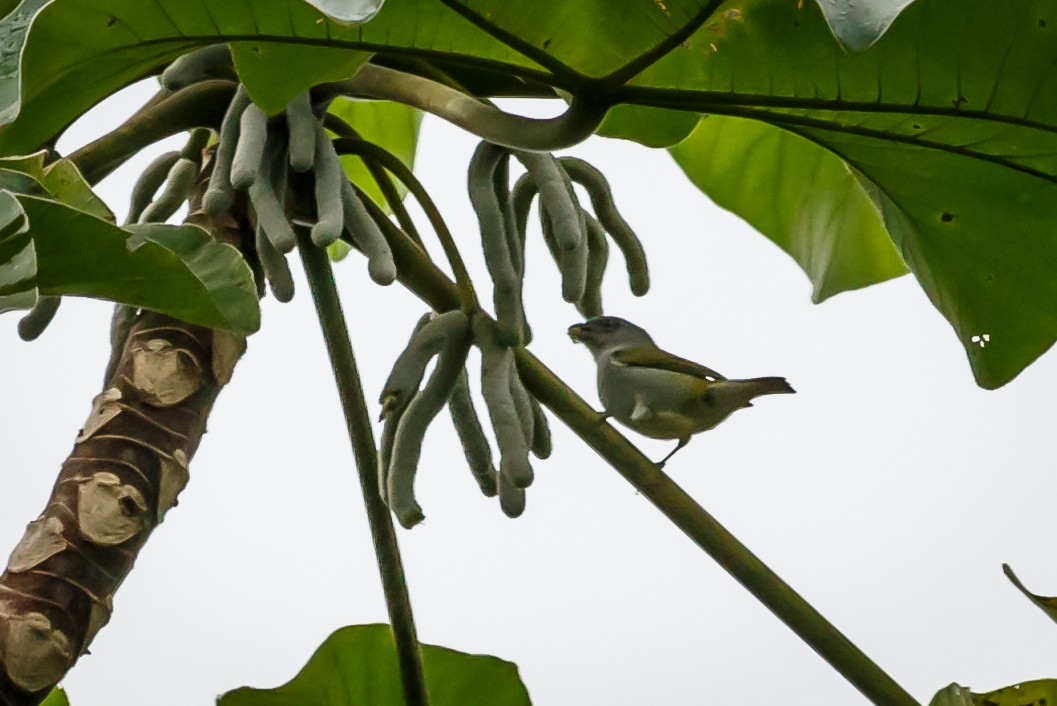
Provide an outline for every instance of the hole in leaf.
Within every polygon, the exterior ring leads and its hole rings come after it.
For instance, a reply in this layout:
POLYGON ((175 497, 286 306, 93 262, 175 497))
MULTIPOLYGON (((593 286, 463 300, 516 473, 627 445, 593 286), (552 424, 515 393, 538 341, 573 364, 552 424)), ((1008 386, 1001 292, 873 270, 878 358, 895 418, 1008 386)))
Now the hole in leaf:
POLYGON ((952 222, 954 218, 953 214, 949 212, 944 212, 940 218, 942 222, 947 223, 952 222))
POLYGON ((970 341, 975 344, 982 348, 986 347, 986 346, 990 341, 990 335, 987 333, 983 333, 985 334, 973 335, 970 339, 970 341))

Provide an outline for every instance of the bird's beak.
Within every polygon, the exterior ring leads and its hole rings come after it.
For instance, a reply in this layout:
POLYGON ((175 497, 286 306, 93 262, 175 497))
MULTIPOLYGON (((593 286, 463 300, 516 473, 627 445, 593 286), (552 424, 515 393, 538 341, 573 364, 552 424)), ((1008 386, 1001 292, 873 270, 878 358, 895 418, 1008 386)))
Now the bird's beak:
POLYGON ((583 339, 582 339, 581 335, 583 324, 574 324, 568 328, 567 332, 569 336, 574 343, 582 343, 583 339))

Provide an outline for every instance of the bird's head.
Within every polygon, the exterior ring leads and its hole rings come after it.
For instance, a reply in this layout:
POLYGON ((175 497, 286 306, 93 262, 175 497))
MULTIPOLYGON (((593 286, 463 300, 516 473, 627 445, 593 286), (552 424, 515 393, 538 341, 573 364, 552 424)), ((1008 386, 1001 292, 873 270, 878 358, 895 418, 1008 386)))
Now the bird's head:
POLYGON ((570 326, 567 333, 574 342, 584 344, 596 358, 600 355, 631 347, 655 347, 655 343, 646 331, 622 318, 610 316, 593 317, 586 322, 570 326))

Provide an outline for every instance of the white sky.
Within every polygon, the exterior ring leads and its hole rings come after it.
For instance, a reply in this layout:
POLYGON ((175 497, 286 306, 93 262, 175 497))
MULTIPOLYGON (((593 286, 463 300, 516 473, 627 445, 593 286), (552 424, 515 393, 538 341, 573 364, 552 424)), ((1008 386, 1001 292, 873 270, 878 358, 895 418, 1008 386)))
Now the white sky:
MULTIPOLYGON (((955 335, 910 277, 812 306, 809 283, 789 257, 694 189, 665 152, 594 138, 573 150, 608 174, 621 210, 646 243, 654 285, 648 297, 632 298, 614 249, 605 288, 605 310, 644 325, 662 346, 734 377, 785 375, 800 394, 766 399, 692 442, 665 469, 697 500, 923 703, 952 680, 983 690, 1054 675, 1056 627, 1006 581, 999 566, 1007 560, 1038 593, 1057 593, 1054 439, 1047 392, 1057 388, 1057 358, 1049 355, 997 393, 977 389, 955 335)), ((515 661, 537 706, 734 703, 857 704, 866 700, 552 416, 555 454, 539 462, 525 515, 513 522, 476 490, 446 413, 428 433, 416 489, 428 519, 413 531, 398 531, 422 641, 515 661)), ((387 620, 352 458, 316 319, 298 264, 298 295, 292 303, 263 302, 263 325, 216 405, 179 506, 155 532, 116 597, 114 617, 64 683, 75 704, 199 704, 240 685, 275 686, 292 677, 329 632, 344 625, 387 620)), ((39 511, 103 380, 110 305, 68 298, 50 329, 33 345, 16 338, 17 313, 0 318, 0 445, 0 552, 10 551, 39 511)), ((424 306, 397 284, 385 290, 371 283, 356 253, 336 268, 371 410, 385 376, 424 306)), ((597 404, 591 357, 564 334, 579 315, 560 299, 558 277, 537 233, 530 238, 526 305, 536 336, 530 349, 589 400, 597 404)), ((423 125, 417 171, 440 205, 482 290, 489 291, 464 174, 475 139, 431 117, 423 125)), ((67 151, 132 111, 152 90, 142 84, 115 97, 70 135, 67 151)), ((121 217, 131 182, 155 152, 139 156, 99 188, 121 217)), ((672 445, 630 436, 655 459, 672 445)))

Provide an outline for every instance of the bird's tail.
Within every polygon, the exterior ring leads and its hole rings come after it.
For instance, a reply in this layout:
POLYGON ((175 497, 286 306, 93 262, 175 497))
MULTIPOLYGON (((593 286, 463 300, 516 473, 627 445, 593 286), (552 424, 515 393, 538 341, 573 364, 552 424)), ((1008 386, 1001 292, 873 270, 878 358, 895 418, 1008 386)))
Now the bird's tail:
POLYGON ((748 385, 753 397, 770 394, 787 394, 796 392, 783 377, 762 377, 736 381, 748 385))

